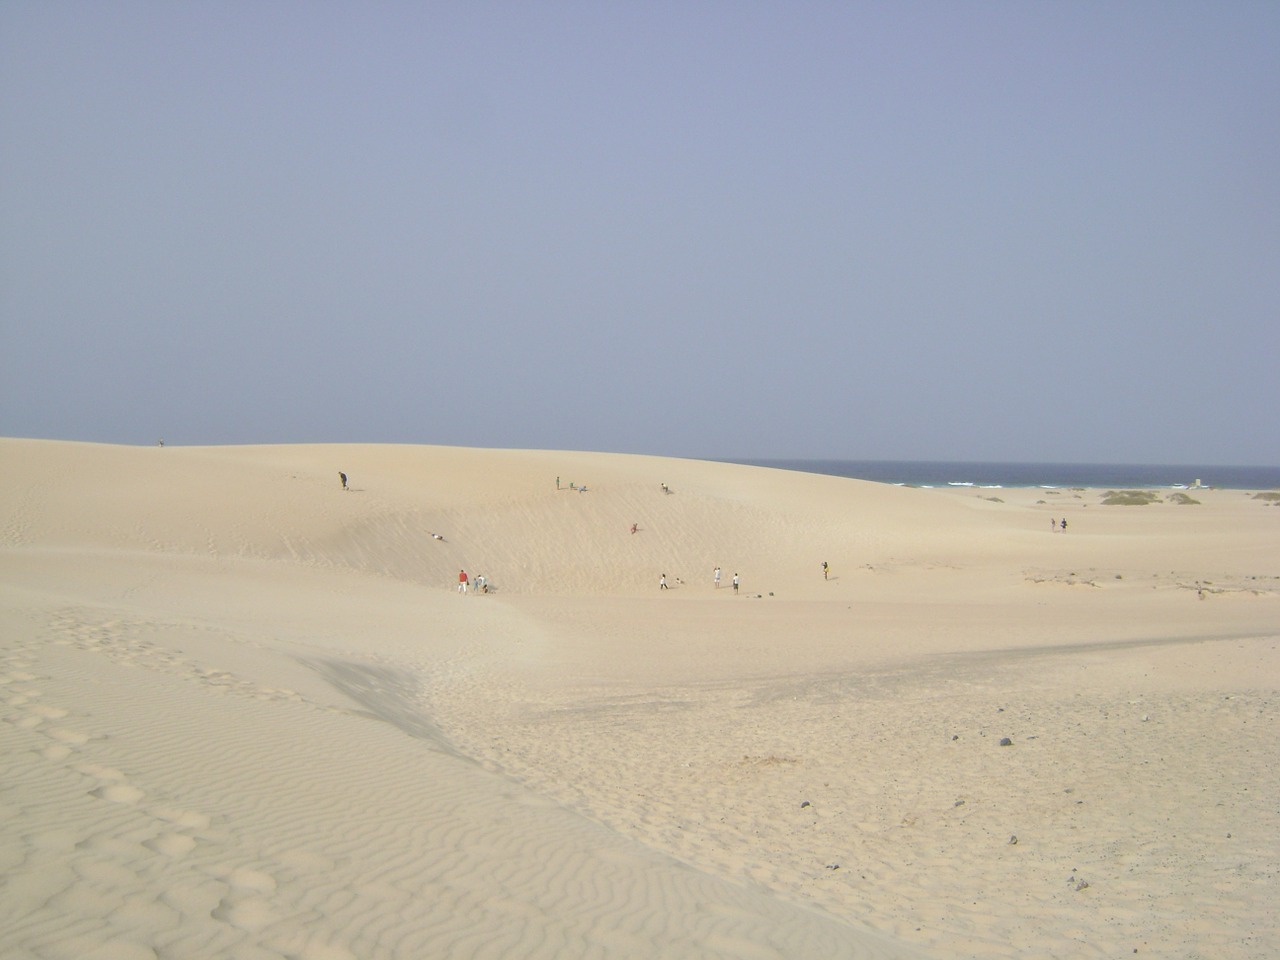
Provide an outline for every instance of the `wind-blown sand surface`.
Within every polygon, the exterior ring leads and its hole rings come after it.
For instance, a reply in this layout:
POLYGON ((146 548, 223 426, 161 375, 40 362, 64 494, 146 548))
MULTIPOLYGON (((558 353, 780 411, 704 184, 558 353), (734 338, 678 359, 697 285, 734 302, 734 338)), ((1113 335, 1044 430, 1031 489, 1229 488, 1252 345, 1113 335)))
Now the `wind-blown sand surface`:
POLYGON ((136 447, 0 439, 0 954, 7 958, 760 957, 1274 957, 1280 955, 1280 508, 1241 490, 1191 490, 1198 505, 1101 506, 1102 490, 917 490, 737 465, 618 455, 401 446, 136 447), (458 569, 488 578, 490 593, 458 595, 458 569))

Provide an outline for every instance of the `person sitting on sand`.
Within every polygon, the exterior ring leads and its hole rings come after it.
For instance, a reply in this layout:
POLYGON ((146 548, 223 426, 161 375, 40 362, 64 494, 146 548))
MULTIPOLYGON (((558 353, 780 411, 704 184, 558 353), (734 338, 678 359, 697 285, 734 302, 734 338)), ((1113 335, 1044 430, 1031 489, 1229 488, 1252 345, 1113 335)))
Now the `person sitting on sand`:
POLYGON ((633 523, 630 528, 630 533, 635 534, 638 529, 638 523, 633 523))

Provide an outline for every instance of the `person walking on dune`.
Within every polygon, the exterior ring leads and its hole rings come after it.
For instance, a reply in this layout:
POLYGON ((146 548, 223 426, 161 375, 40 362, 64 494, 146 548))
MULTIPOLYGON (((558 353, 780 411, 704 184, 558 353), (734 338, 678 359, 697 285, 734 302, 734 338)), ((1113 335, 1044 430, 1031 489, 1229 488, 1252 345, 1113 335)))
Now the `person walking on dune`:
POLYGON ((739 576, 736 572, 733 576, 732 583, 733 591, 735 595, 739 592, 739 576))
POLYGON ((721 580, 721 568, 717 565, 714 570, 713 578, 714 580, 714 587, 718 590, 721 580))
POLYGON ((465 595, 467 593, 468 583, 468 576, 464 569, 459 571, 458 584, 458 592, 465 595))
POLYGON ((829 568, 828 562, 823 561, 822 565, 822 569, 824 577, 824 580, 828 580, 829 568))
POLYGON ((668 590, 669 588, 665 574, 666 573, 662 573, 660 580, 660 590, 668 590))
POLYGON ((347 476, 345 472, 339 471, 339 475, 341 484, 341 488, 345 491, 349 489, 348 486, 348 480, 347 476))

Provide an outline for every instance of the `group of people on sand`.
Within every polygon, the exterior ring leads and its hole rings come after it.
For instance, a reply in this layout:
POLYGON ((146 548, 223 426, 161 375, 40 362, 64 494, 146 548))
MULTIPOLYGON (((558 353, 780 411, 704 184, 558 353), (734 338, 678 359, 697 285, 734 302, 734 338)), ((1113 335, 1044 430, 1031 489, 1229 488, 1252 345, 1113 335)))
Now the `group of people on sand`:
POLYGON ((1059 524, 1062 531, 1066 532, 1068 524, 1065 518, 1061 519, 1060 521, 1054 518, 1051 518, 1051 531, 1056 533, 1059 528, 1059 524))
POLYGON ((558 475, 556 478, 556 490, 566 489, 577 492, 587 492, 588 488, 585 484, 579 485, 572 481, 568 482, 567 486, 562 486, 561 479, 558 475))
MULTIPOLYGON (((719 589, 721 582, 722 571, 720 566, 716 566, 713 572, 713 583, 715 588, 719 589)), ((738 574, 734 573, 731 581, 733 590, 736 594, 739 591, 740 579, 738 574)), ((660 578, 660 589, 669 589, 667 582, 666 574, 664 572, 660 578)), ((680 583, 679 578, 676 582, 680 583)))
MULTIPOLYGON (((722 568, 717 565, 713 571, 713 585, 715 589, 720 589, 722 576, 722 568)), ((734 572, 731 583, 734 594, 739 593, 740 583, 739 573, 734 572)), ((829 580, 830 568, 828 561, 823 561, 821 565, 824 580, 829 580)), ((664 572, 660 578, 660 590, 670 589, 664 572)))
POLYGON ((477 575, 474 579, 470 578, 464 569, 460 569, 458 579, 458 592, 466 595, 470 586, 476 593, 488 593, 488 586, 485 576, 477 575))

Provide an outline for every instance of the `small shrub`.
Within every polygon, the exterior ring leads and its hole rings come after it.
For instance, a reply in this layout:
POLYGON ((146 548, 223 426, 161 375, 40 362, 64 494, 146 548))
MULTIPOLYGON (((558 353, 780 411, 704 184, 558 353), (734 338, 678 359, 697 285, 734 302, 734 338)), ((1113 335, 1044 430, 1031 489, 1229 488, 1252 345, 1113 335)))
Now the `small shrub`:
POLYGON ((1179 491, 1167 496, 1169 502, 1179 505, 1198 505, 1202 502, 1191 497, 1184 492, 1179 491))
POLYGON ((1132 490, 1117 491, 1113 490, 1107 493, 1101 501, 1103 505, 1145 505, 1158 502, 1158 496, 1154 491, 1132 490))

